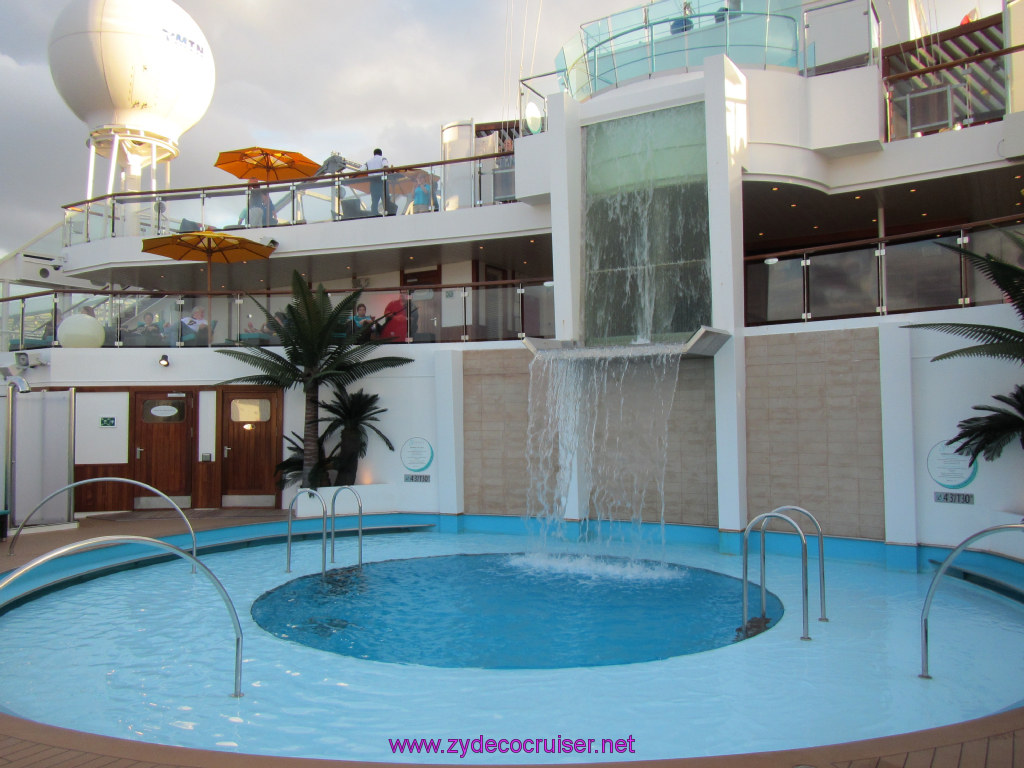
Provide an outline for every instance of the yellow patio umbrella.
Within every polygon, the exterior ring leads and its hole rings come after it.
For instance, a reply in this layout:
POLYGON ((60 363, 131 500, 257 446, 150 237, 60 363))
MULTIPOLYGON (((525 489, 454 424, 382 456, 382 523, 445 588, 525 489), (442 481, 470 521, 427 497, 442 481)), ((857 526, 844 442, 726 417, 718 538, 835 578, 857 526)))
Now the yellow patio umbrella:
POLYGON ((256 147, 226 151, 219 154, 215 167, 222 169, 242 179, 265 181, 284 181, 311 177, 319 170, 320 164, 297 152, 256 147))
POLYGON ((142 251, 179 261, 206 262, 208 303, 207 314, 212 315, 212 263, 240 263, 257 259, 268 259, 277 245, 266 245, 238 235, 209 231, 197 231, 143 239, 142 251))

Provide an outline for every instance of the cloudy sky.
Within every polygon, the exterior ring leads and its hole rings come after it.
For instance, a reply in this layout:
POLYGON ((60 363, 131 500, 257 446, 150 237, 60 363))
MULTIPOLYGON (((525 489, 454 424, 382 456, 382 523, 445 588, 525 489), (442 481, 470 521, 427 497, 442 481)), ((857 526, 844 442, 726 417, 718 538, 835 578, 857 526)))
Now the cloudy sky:
MULTIPOLYGON (((172 163, 172 186, 183 187, 232 183, 233 177, 212 167, 218 151, 255 145, 297 150, 319 161, 334 151, 362 162, 379 145, 394 165, 424 162, 440 158, 440 127, 447 122, 470 118, 480 122, 515 117, 514 100, 520 75, 551 71, 558 48, 585 22, 637 4, 624 0, 294 0, 176 0, 200 25, 212 49, 217 71, 216 89, 206 116, 180 139, 181 156, 172 163)), ((3 22, 0 31, 0 255, 19 247, 61 219, 60 205, 86 197, 88 129, 63 103, 53 84, 47 61, 47 42, 52 23, 68 0, 0 0, 3 22)), ((973 0, 928 0, 953 7, 946 15, 964 13, 973 0)))

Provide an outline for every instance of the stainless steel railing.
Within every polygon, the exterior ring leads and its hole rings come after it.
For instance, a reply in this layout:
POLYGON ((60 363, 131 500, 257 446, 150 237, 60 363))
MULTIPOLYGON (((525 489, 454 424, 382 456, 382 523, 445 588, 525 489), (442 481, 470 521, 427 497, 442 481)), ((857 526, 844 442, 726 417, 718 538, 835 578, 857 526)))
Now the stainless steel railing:
POLYGON ((972 543, 980 539, 999 532, 1016 529, 1024 531, 1024 523, 1018 523, 993 526, 978 532, 968 537, 949 553, 933 577, 922 609, 921 620, 921 642, 922 670, 919 677, 927 679, 931 679, 929 672, 929 658, 928 619, 932 603, 939 581, 957 557, 972 543))
MULTIPOLYGON (((826 611, 825 565, 824 552, 824 539, 822 529, 816 518, 805 509, 797 506, 787 505, 774 509, 774 513, 796 512, 805 516, 813 525, 816 530, 818 545, 818 559, 820 603, 820 611, 819 622, 828 622, 826 611)), ((762 594, 762 607, 764 604, 764 581, 763 577, 765 566, 765 528, 768 521, 766 518, 760 525, 761 539, 762 594)))
POLYGON ((357 502, 358 530, 358 565, 362 567, 363 533, 363 507, 361 498, 357 492, 350 486, 343 486, 336 489, 332 497, 331 508, 331 546, 332 562, 334 562, 334 523, 336 514, 335 507, 337 498, 340 492, 347 489, 355 498, 357 502))
MULTIPOLYGON (((230 613, 235 634, 235 661, 233 697, 238 698, 243 696, 241 689, 241 676, 243 640, 241 626, 234 606, 226 590, 210 569, 195 556, 169 543, 156 539, 137 536, 106 536, 85 540, 62 546, 34 559, 11 572, 0 581, 0 591, 25 574, 43 564, 68 554, 119 544, 142 544, 162 548, 184 559, 191 561, 193 574, 199 568, 217 590, 230 613)), ((11 601, 3 601, 1 605, 11 601)))
MULTIPOLYGON (((301 496, 305 495, 314 497, 319 500, 322 508, 323 531, 322 540, 322 576, 326 576, 327 504, 317 490, 309 489, 300 489, 294 496, 288 508, 286 548, 286 572, 291 573, 292 528, 295 506, 301 496)), ((334 528, 332 515, 332 563, 333 561, 333 540, 334 528)))
MULTIPOLYGON (((50 494, 37 504, 19 525, 9 545, 8 556, 13 555, 15 545, 23 529, 35 513, 51 499, 62 493, 79 486, 101 482, 117 482, 130 484, 150 491, 167 501, 178 513, 186 524, 192 542, 191 553, 193 558, 197 558, 197 551, 196 534, 189 520, 181 508, 168 496, 156 488, 142 482, 126 478, 116 477, 102 477, 77 481, 67 485, 50 494)), ((195 565, 192 570, 195 572, 195 565)))
MULTIPOLYGON (((748 593, 748 567, 749 533, 757 524, 770 519, 779 519, 788 523, 795 529, 801 540, 802 611, 803 621, 803 633, 800 640, 809 640, 808 601, 807 545, 806 537, 798 525, 789 516, 776 512, 770 512, 759 515, 749 522, 744 531, 743 545, 742 600, 743 610, 741 632, 746 636, 748 631, 749 602, 748 593)), ((765 607, 766 588, 765 583, 765 549, 764 532, 762 526, 761 555, 761 600, 762 618, 766 618, 765 607)))

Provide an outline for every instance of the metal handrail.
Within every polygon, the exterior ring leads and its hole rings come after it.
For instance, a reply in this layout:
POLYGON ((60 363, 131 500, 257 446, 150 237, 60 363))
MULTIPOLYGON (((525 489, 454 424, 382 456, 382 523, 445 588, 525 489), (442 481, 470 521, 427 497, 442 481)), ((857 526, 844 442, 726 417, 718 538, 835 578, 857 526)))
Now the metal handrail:
MULTIPOLYGON (((0 581, 0 591, 26 573, 47 562, 71 553, 119 544, 146 544, 165 549, 180 557, 191 561, 193 574, 199 568, 209 579, 220 595, 231 616, 235 633, 235 672, 233 697, 242 698, 241 685, 242 653, 243 643, 242 630, 235 608, 223 585, 206 565, 201 562, 195 555, 166 542, 156 539, 138 536, 105 536, 85 540, 62 546, 34 559, 11 572, 0 581)), ((0 604, 5 605, 9 600, 0 604)))
POLYGON ((928 618, 933 598, 940 579, 951 565, 954 559, 972 543, 989 535, 1007 530, 1017 529, 1024 531, 1024 522, 1015 524, 1003 524, 987 528, 968 537, 949 553, 933 577, 922 609, 921 620, 921 640, 922 670, 918 677, 931 679, 929 672, 928 618))
MULTIPOLYGON (((785 505, 772 511, 776 513, 783 513, 789 511, 800 513, 807 517, 813 524, 817 532, 818 548, 820 606, 819 622, 828 622, 829 620, 826 615, 826 598, 824 552, 824 539, 822 529, 816 518, 808 510, 792 505, 785 505)), ((762 523, 760 528, 761 534, 761 551, 762 565, 765 557, 765 527, 768 521, 766 518, 762 523)), ((762 607, 764 604, 764 587, 762 578, 762 607)))
POLYGON ((334 562, 334 534, 335 506, 337 497, 340 492, 344 490, 350 491, 357 500, 358 509, 357 513, 358 519, 358 564, 361 568, 363 560, 362 556, 363 542, 363 507, 361 498, 357 492, 350 486, 342 486, 335 490, 331 501, 332 562, 334 562))
POLYGON ((35 513, 52 498, 66 491, 76 487, 88 484, 109 481, 126 483, 149 490, 166 500, 178 513, 184 521, 188 529, 192 544, 191 554, 193 558, 197 558, 197 544, 195 531, 182 509, 167 495, 155 488, 142 482, 126 478, 116 477, 102 477, 77 481, 67 485, 50 494, 41 501, 37 505, 25 518, 18 527, 9 545, 8 556, 13 555, 15 545, 24 527, 35 513))
MULTIPOLYGON (((802 598, 803 620, 803 634, 800 640, 810 640, 809 632, 808 609, 807 543, 806 538, 799 526, 788 516, 773 511, 759 515, 750 521, 744 531, 743 542, 743 557, 742 588, 743 612, 741 630, 746 636, 749 610, 748 591, 748 559, 749 533, 756 524, 768 518, 781 519, 791 524, 800 537, 802 548, 802 598)), ((764 594, 765 571, 764 564, 764 544, 762 540, 761 576, 762 594, 764 594)), ((765 616, 765 605, 762 599, 762 616, 765 616)))
MULTIPOLYGON (((327 504, 317 490, 311 489, 300 489, 294 496, 288 508, 286 548, 286 572, 291 573, 292 525, 293 515, 297 501, 301 495, 315 496, 320 502, 322 507, 323 530, 322 541, 322 576, 326 576, 326 530, 327 504)), ((333 541, 333 519, 332 521, 332 543, 333 541)))

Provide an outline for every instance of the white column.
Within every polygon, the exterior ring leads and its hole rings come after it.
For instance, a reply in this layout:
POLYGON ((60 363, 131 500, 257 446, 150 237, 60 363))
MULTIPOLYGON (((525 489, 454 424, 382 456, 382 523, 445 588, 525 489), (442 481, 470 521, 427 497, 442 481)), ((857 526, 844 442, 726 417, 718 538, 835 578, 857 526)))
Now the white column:
POLYGON ((558 340, 582 339, 583 332, 580 324, 583 272, 582 265, 582 223, 584 199, 583 180, 583 155, 581 131, 578 116, 578 105, 567 93, 548 97, 548 131, 552 137, 550 199, 551 214, 555 317, 555 335, 558 340))
POLYGON ((747 522, 744 316, 743 273, 742 163, 747 144, 746 79, 727 57, 720 55, 704 60, 708 176, 710 260, 712 294, 712 326, 730 332, 732 337, 715 356, 714 368, 719 529, 742 530, 747 522))
POLYGON ((916 545, 918 541, 916 517, 916 501, 912 377, 911 330, 897 325, 886 324, 879 327, 879 370, 882 425, 884 505, 886 543, 916 545))
POLYGON ((461 515, 465 510, 464 487, 464 427, 463 366, 462 351, 447 350, 436 353, 434 363, 435 379, 436 447, 436 476, 439 510, 442 515, 461 515))

